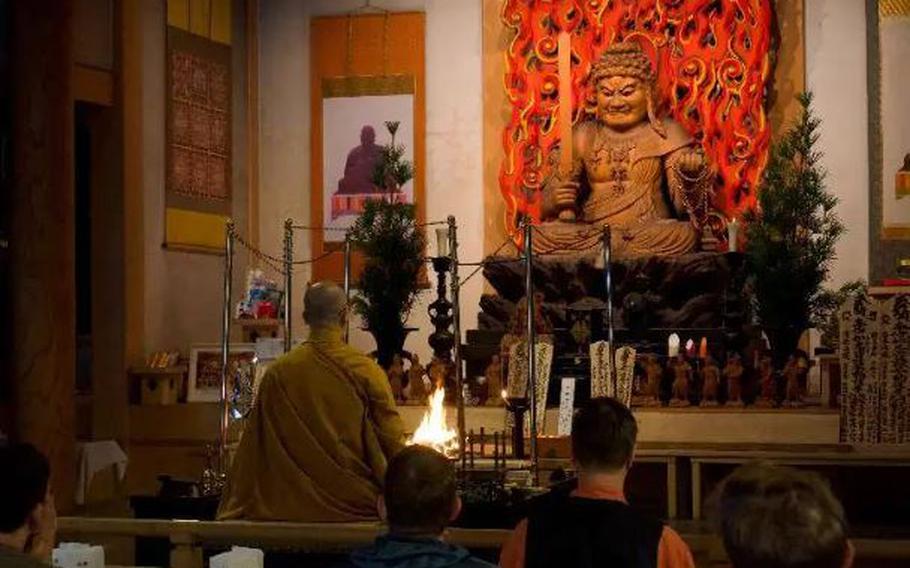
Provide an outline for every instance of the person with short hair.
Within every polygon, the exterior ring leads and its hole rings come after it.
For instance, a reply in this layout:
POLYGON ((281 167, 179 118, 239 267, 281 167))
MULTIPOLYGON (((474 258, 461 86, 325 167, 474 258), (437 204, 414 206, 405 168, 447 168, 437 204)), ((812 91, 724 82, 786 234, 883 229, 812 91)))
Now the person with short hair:
POLYGON ((378 503, 380 516, 388 522, 389 534, 377 538, 373 546, 353 552, 349 562, 357 568, 401 568, 413 566, 423 568, 484 568, 493 566, 471 556, 466 549, 445 543, 441 538, 448 524, 456 519, 461 509, 461 502, 456 492, 455 468, 446 457, 430 448, 416 445, 402 450, 390 463, 386 474, 384 492, 378 503))
POLYGON ((572 440, 573 460, 578 473, 576 479, 555 488, 530 504, 528 517, 520 522, 502 549, 500 564, 503 568, 574 566, 620 566, 624 568, 694 568, 694 561, 688 547, 677 533, 659 521, 642 515, 627 504, 623 491, 625 479, 633 462, 637 436, 637 424, 630 410, 621 403, 611 398, 594 398, 585 403, 576 411, 572 426, 572 440))
POLYGON ((49 483, 50 470, 47 458, 30 444, 14 444, 6 446, 0 445, 0 568, 33 568, 46 567, 50 562, 56 534, 56 509, 49 483))
POLYGON ((376 362, 343 341, 343 329, 348 313, 347 296, 337 284, 321 282, 308 287, 304 299, 304 318, 310 329, 308 339, 269 366, 260 384, 255 403, 236 453, 218 513, 218 519, 244 519, 313 522, 349 522, 376 519, 376 500, 380 492, 388 460, 404 447, 404 431, 386 375, 376 362))
POLYGON ((853 564, 854 550, 847 536, 847 524, 843 509, 825 481, 814 473, 760 463, 740 467, 721 483, 714 497, 717 521, 727 554, 734 568, 848 568, 853 564))

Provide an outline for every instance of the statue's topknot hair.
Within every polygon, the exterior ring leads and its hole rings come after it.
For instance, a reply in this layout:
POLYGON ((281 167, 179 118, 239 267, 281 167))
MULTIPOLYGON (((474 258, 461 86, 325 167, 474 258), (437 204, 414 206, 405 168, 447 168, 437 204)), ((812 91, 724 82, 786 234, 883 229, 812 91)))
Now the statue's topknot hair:
POLYGON ((634 77, 648 84, 653 84, 655 80, 655 74, 650 60, 636 41, 624 41, 610 46, 602 55, 598 62, 594 64, 591 74, 591 79, 594 84, 605 78, 617 76, 625 76, 634 77))

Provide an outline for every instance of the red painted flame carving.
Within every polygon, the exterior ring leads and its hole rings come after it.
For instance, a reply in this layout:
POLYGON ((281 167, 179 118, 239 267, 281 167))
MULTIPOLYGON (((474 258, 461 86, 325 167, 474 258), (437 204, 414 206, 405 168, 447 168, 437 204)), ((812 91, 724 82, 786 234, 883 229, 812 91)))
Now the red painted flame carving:
POLYGON ((755 204, 757 183, 765 164, 770 140, 770 130, 763 103, 771 71, 770 61, 772 8, 769 0, 505 0, 500 18, 515 33, 507 51, 504 83, 511 109, 511 118, 502 135, 506 157, 499 174, 500 190, 506 202, 506 229, 514 234, 518 219, 526 213, 539 221, 541 187, 549 172, 547 156, 559 145, 558 104, 557 34, 565 29, 572 34, 573 123, 583 119, 593 108, 593 91, 584 81, 604 49, 616 40, 634 39, 640 42, 656 64, 659 92, 665 109, 700 141, 718 174, 714 207, 727 217, 735 217, 755 204))

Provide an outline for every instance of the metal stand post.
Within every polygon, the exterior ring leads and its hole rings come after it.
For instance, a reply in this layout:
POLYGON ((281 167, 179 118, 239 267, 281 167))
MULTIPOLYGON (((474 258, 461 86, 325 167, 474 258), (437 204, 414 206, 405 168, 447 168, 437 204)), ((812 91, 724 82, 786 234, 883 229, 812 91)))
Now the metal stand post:
MULTIPOLYGON (((351 243, 349 234, 345 234, 343 249, 343 285, 346 301, 346 306, 350 307, 351 275, 351 243)), ((344 340, 347 344, 349 338, 350 316, 345 318, 344 340)))
POLYGON ((611 228, 608 226, 603 227, 603 250, 604 272, 606 296, 607 312, 608 348, 608 356, 610 359, 610 375, 608 378, 612 387, 612 392, 618 393, 617 386, 617 378, 615 366, 615 356, 613 310, 612 267, 611 228))
POLYGON ((457 409, 457 422, 462 469, 463 472, 466 467, 467 454, 465 446, 466 438, 466 430, 465 411, 463 391, 463 373, 461 353, 460 302, 460 280, 458 268, 458 251, 457 228, 455 217, 450 215, 447 220, 448 226, 449 249, 452 268, 452 276, 450 286, 453 310, 452 317, 454 342, 453 347, 453 358, 455 370, 456 397, 457 409))
MULTIPOLYGON (((525 277, 526 297, 526 331, 528 382, 528 392, 530 416, 530 443, 531 475, 534 485, 539 485, 538 470, 538 456, 537 437, 538 433, 537 414, 536 354, 536 328, 534 314, 534 296, 532 272, 533 262, 532 240, 533 230, 530 220, 526 219, 524 228, 525 262, 526 273, 525 277)), ((523 424, 517 426, 523 430, 523 424)))
POLYGON ((284 287, 285 291, 284 306, 284 349, 286 353, 289 352, 292 346, 292 306, 293 284, 292 280, 293 258, 293 220, 289 218, 285 220, 284 229, 284 262, 285 278, 284 287))
POLYGON ((221 474, 225 474, 227 469, 227 438, 230 418, 229 409, 229 395, 228 391, 229 379, 229 370, 228 366, 231 318, 232 288, 234 244, 234 223, 229 220, 225 227, 225 257, 223 291, 224 295, 222 319, 221 366, 221 400, 222 404, 219 437, 218 469, 221 474))

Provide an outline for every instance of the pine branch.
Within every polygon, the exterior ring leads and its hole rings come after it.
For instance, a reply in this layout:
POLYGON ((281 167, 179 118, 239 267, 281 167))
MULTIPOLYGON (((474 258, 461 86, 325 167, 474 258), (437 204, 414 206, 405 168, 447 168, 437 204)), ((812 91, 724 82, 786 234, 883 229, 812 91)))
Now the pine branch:
POLYGON ((820 165, 822 154, 816 147, 819 141, 821 121, 812 113, 812 94, 804 93, 797 97, 803 110, 791 128, 773 145, 758 193, 760 206, 746 215, 748 240, 747 261, 759 317, 763 325, 777 328, 793 325, 807 328, 821 316, 818 300, 835 254, 835 244, 845 230, 834 211, 838 201, 825 187, 826 172, 820 165))

